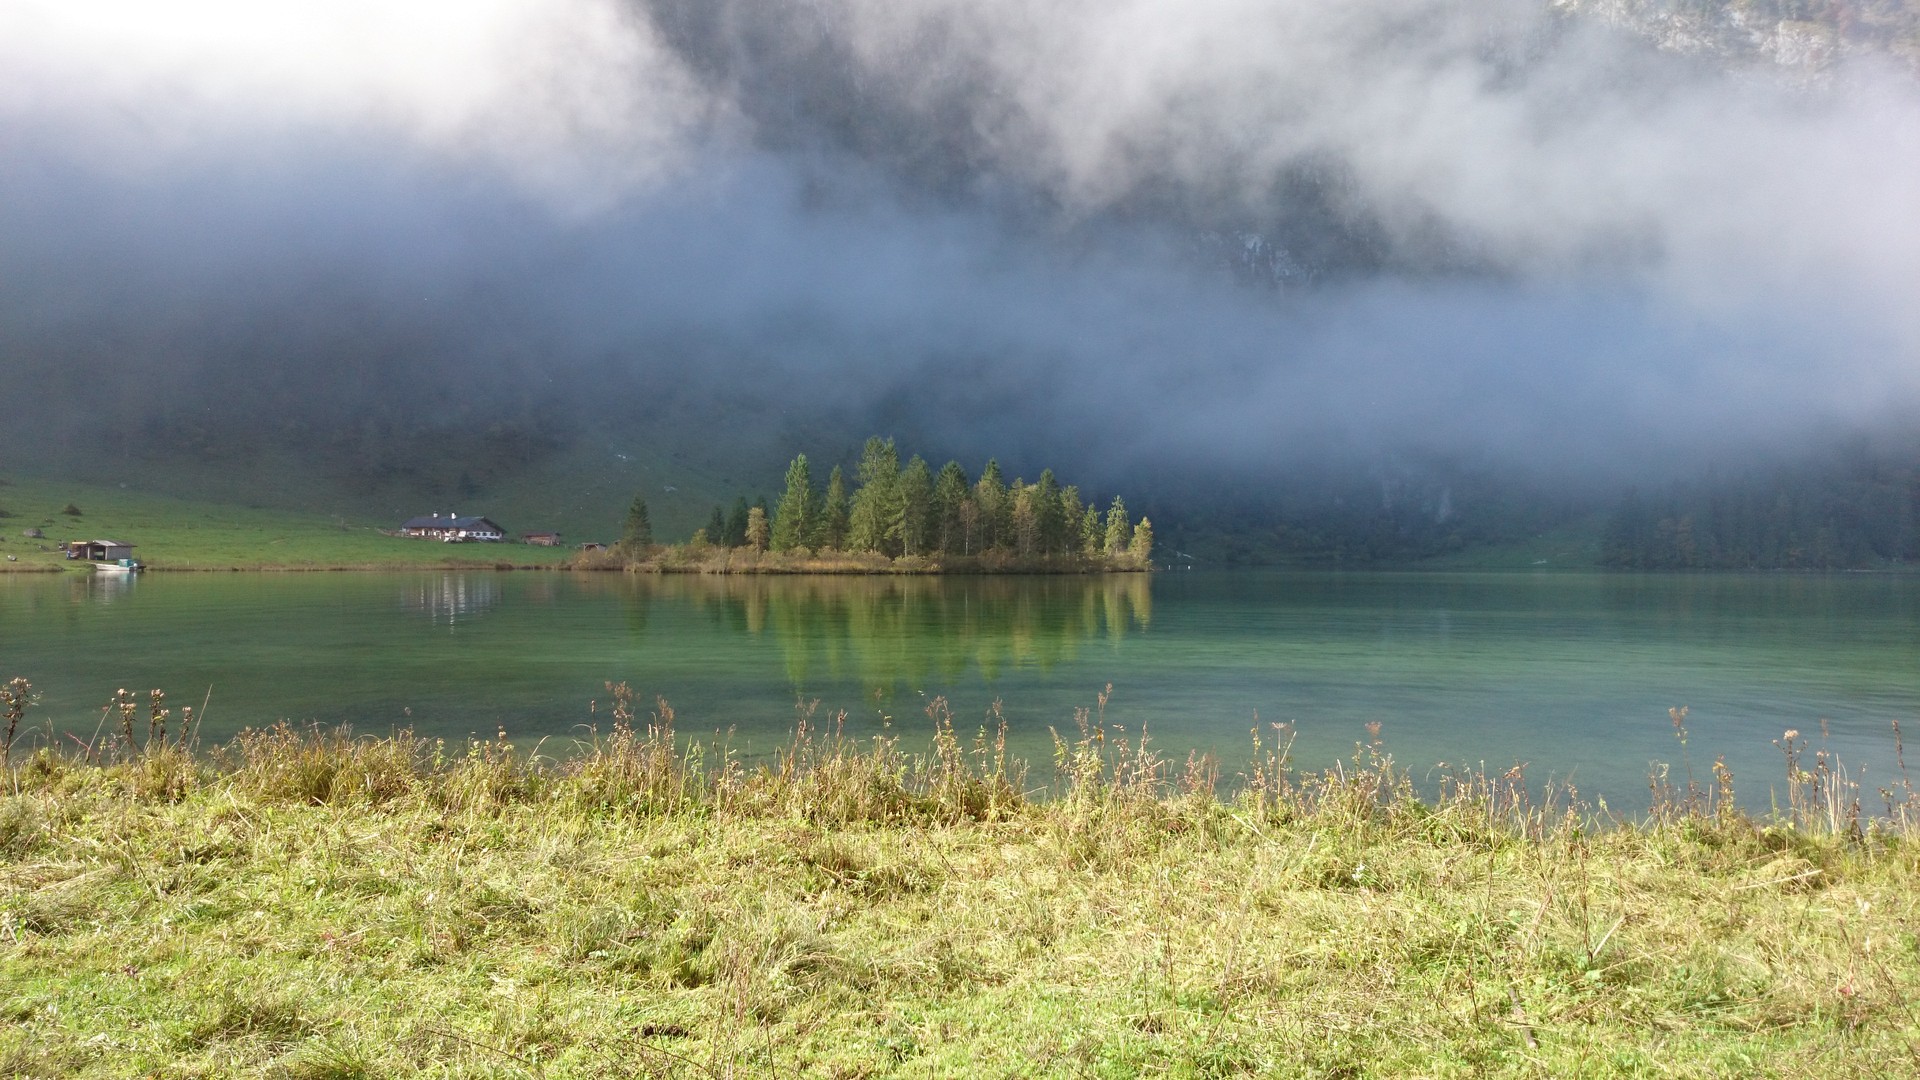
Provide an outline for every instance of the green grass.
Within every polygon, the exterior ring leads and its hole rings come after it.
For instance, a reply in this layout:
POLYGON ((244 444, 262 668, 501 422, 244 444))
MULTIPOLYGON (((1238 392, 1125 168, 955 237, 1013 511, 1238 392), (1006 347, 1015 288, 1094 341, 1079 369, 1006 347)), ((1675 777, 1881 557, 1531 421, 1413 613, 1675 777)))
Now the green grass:
MULTIPOLYGON (((738 495, 777 494, 786 460, 793 452, 776 432, 741 433, 698 409, 662 407, 656 414, 625 416, 620 424, 585 423, 553 451, 490 469, 467 462, 460 447, 442 449, 437 443, 409 444, 404 460, 414 466, 385 474, 353 468, 352 455, 335 449, 240 437, 239 444, 212 458, 177 448, 142 446, 104 457, 85 445, 56 445, 22 438, 15 429, 0 429, 0 477, 22 484, 35 479, 173 496, 191 503, 281 510, 311 517, 341 515, 355 523, 389 527, 416 514, 451 511, 489 516, 513 533, 559 530, 569 542, 617 540, 627 507, 636 495, 647 498, 658 537, 681 540, 706 523, 714 505, 730 506, 738 495), (462 483, 470 463, 478 481, 462 483)), ((0 486, 0 507, 8 507, 6 489, 0 486)))
POLYGON ((543 548, 517 544, 448 544, 384 536, 378 529, 397 527, 398 521, 370 521, 266 507, 241 507, 102 486, 22 478, 0 486, 0 506, 9 516, 0 519, 0 571, 65 570, 88 572, 88 566, 67 561, 57 547, 66 540, 110 538, 135 544, 135 558, 157 570, 384 568, 432 566, 558 565, 572 552, 565 548, 543 548), (45 538, 32 540, 22 534, 37 527, 45 538), (77 517, 63 512, 69 505, 82 511, 77 517))
POLYGON ((1537 801, 1503 777, 1464 776, 1423 802, 1377 746, 1332 773, 1299 774, 1268 749, 1219 797, 1206 761, 1177 770, 1088 717, 1060 743, 1052 782, 1039 785, 1003 756, 994 731, 968 740, 936 701, 925 755, 885 742, 852 746, 803 724, 787 751, 760 765, 674 738, 665 704, 641 727, 622 688, 614 726, 562 761, 515 752, 504 739, 466 746, 282 729, 253 733, 199 759, 145 732, 145 713, 85 753, 16 757, 0 814, 0 1076, 1065 1076, 1910 1075, 1920 1063, 1920 875, 1909 792, 1882 823, 1858 830, 1830 797, 1851 795, 1813 762, 1777 817, 1748 818, 1716 792, 1669 793, 1648 821, 1627 824, 1537 801))
POLYGON ((1565 527, 1542 533, 1525 540, 1507 544, 1483 546, 1412 563, 1415 568, 1441 570, 1505 570, 1592 569, 1600 565, 1601 539, 1605 525, 1605 515, 1593 515, 1565 527))

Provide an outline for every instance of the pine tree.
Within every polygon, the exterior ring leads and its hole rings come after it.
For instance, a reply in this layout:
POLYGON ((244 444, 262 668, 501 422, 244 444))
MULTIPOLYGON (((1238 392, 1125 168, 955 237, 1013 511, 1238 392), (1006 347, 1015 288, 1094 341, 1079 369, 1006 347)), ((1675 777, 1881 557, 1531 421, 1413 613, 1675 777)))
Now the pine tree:
POLYGON ((727 532, 727 524, 723 509, 716 505, 710 518, 704 530, 708 542, 716 544, 725 544, 727 532))
POLYGON ((619 546, 628 554, 637 556, 645 554, 653 545, 653 537, 647 505, 643 498, 637 496, 631 504, 627 513, 619 546))
POLYGON ((769 526, 765 506, 755 505, 749 508, 748 522, 746 529, 746 544, 757 552, 766 550, 769 538, 769 526))
POLYGON ((916 454, 909 462, 901 477, 899 502, 900 510, 899 534, 902 553, 908 555, 918 555, 927 551, 933 540, 933 523, 932 506, 934 485, 930 467, 916 454))
POLYGON ((810 546, 831 550, 840 550, 846 547, 848 539, 850 507, 842 469, 837 465, 831 470, 824 507, 819 519, 817 537, 810 546))
POLYGON ((770 542, 772 550, 779 552, 788 551, 806 544, 815 532, 817 511, 817 496, 811 485, 810 470, 806 456, 800 453, 791 463, 786 475, 786 488, 779 502, 772 522, 770 542))
POLYGON ((1096 506, 1088 503, 1083 512, 1079 526, 1079 549, 1084 555, 1093 556, 1100 554, 1104 536, 1100 514, 1096 506))
POLYGON ((1128 552, 1131 530, 1124 501, 1117 495, 1113 500, 1106 515, 1103 552, 1107 558, 1116 558, 1128 552))

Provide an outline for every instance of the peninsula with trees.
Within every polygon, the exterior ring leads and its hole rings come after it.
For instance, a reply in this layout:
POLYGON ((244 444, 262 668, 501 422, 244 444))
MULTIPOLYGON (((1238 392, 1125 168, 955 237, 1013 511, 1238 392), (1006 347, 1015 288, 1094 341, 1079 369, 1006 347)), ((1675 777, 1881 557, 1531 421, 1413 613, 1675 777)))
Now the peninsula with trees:
POLYGON ((1115 495, 1104 510, 1045 468, 1034 482, 1006 478, 996 460, 989 460, 976 478, 952 460, 935 472, 918 454, 902 465, 893 439, 867 439, 850 488, 841 466, 834 466, 820 488, 806 454, 797 455, 787 468, 784 491, 775 505, 739 499, 731 516, 717 506, 710 521, 683 544, 655 544, 646 502, 637 497, 629 508, 620 541, 604 552, 582 553, 573 565, 583 569, 622 569, 640 572, 742 573, 1086 573, 1152 570, 1153 530, 1149 519, 1131 520, 1123 499, 1115 495))

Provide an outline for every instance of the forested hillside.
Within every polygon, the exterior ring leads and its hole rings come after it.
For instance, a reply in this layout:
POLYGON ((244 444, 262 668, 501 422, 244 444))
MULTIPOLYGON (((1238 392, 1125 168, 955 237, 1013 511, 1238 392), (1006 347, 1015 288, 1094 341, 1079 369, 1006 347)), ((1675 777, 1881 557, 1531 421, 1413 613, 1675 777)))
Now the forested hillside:
POLYGON ((1737 475, 1709 476, 1656 491, 1628 493, 1609 518, 1601 557, 1606 566, 1633 569, 1860 569, 1920 561, 1920 455, 1858 450, 1803 466, 1737 475))

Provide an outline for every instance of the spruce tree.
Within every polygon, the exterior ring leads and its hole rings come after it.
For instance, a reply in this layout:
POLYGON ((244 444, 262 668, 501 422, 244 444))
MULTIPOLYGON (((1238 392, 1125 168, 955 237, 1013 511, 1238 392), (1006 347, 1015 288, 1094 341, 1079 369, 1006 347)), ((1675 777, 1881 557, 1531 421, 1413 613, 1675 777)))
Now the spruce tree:
POLYGON ((715 544, 726 545, 727 524, 723 509, 716 505, 704 531, 709 542, 715 544))
POLYGON ((1153 534, 1150 520, 1143 516, 1133 530, 1128 547, 1128 555, 1141 566, 1149 566, 1153 547, 1153 534))
POLYGON ((853 495, 850 519, 849 547, 856 551, 871 551, 890 555, 898 553, 901 484, 897 453, 892 439, 883 440, 876 436, 867 441, 858 470, 859 487, 853 495))
POLYGON ((813 540, 811 546, 831 550, 842 550, 847 546, 850 514, 850 506, 842 469, 837 464, 831 471, 824 506, 818 522, 817 539, 813 540))
POLYGON ((1041 549, 1041 519, 1033 511, 1033 494, 1036 486, 1017 478, 1006 489, 1006 502, 1012 503, 1012 528, 1007 528, 1014 553, 1024 559, 1030 559, 1041 549))
POLYGON ((1084 509, 1077 486, 1069 485, 1061 489, 1059 497, 1059 527, 1058 554, 1078 555, 1083 549, 1082 529, 1084 509))
POLYGON ((1106 515, 1103 553, 1109 558, 1115 558, 1127 553, 1131 537, 1131 530, 1124 501, 1117 495, 1113 500, 1106 515))
POLYGON ((1079 550, 1083 555, 1094 556, 1100 554, 1104 537, 1102 522, 1097 507, 1090 503, 1084 509, 1079 526, 1079 550))
POLYGON ((940 552, 947 554, 961 554, 966 546, 962 518, 962 506, 970 497, 969 485, 964 469, 955 461, 950 461, 943 466, 935 480, 932 499, 933 543, 940 552))
POLYGON ((975 486, 975 500, 979 509, 979 550, 983 551, 1003 546, 1008 542, 1011 511, 1009 495, 997 460, 989 460, 975 486))
POLYGON ((771 526, 770 547, 777 552, 784 552, 807 544, 815 530, 816 494, 811 485, 810 470, 806 456, 800 453, 791 463, 786 475, 786 488, 777 506, 771 526))
POLYGON ((723 545, 730 547, 745 546, 749 514, 749 505, 744 495, 738 497, 727 520, 723 545))
POLYGON ((1066 520, 1063 516, 1060 496, 1061 490, 1051 468, 1043 470, 1032 492, 1032 510, 1036 535, 1036 550, 1040 555, 1049 556, 1059 553, 1065 548, 1066 520))
POLYGON ((628 510, 619 544, 622 550, 631 555, 644 555, 653 544, 653 537, 647 505, 643 498, 636 496, 628 510))
POLYGON ((933 542, 933 520, 932 509, 934 485, 930 467, 916 454, 909 462, 901 477, 899 502, 900 512, 899 536, 902 553, 908 555, 918 555, 926 552, 933 542))

